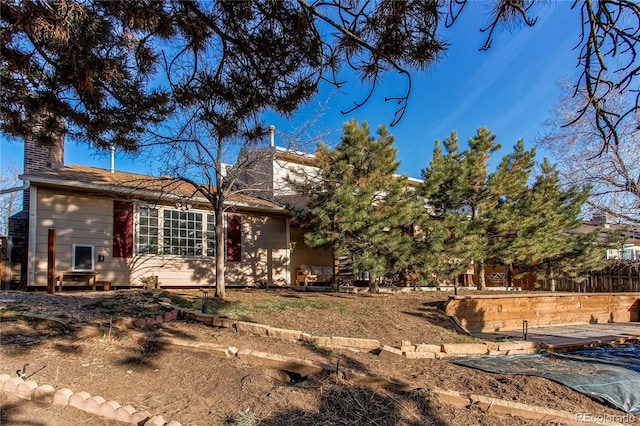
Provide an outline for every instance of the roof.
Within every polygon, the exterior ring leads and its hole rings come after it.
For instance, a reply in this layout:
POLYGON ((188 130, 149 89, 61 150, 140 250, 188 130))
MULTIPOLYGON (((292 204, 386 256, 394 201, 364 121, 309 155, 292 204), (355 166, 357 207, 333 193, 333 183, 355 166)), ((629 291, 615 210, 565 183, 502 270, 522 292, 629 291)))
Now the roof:
MULTIPOLYGON (((186 200, 194 204, 208 204, 207 200, 201 194, 197 193, 191 184, 168 177, 155 177, 146 175, 131 173, 77 165, 71 165, 53 169, 42 169, 21 175, 20 179, 27 181, 34 186, 60 187, 88 192, 97 192, 123 195, 129 197, 169 201, 186 200)), ((271 201, 243 194, 234 193, 228 196, 226 203, 228 207, 233 208, 284 213, 286 211, 284 207, 271 201)))
MULTIPOLYGON (((296 151, 285 148, 278 147, 274 147, 274 154, 274 158, 284 160, 293 163, 315 167, 318 167, 316 155, 299 151, 296 151)), ((424 180, 407 176, 407 185, 411 187, 416 187, 425 182, 424 180)), ((394 177, 398 177, 403 176, 400 174, 394 174, 394 177)))
POLYGON ((596 221, 583 221, 581 225, 577 228, 577 232, 586 233, 598 231, 598 241, 603 242, 609 242, 612 236, 618 234, 625 244, 631 244, 636 245, 640 244, 640 230, 637 226, 629 225, 605 223, 607 224, 596 221))

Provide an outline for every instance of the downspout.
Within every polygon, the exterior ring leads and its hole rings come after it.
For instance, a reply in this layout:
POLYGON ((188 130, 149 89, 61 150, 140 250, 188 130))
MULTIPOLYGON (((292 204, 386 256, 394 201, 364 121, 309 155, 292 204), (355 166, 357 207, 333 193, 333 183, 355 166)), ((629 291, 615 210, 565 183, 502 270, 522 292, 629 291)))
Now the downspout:
POLYGON ((36 245, 37 211, 37 187, 31 187, 30 190, 29 222, 28 236, 27 259, 27 287, 36 285, 35 284, 36 253, 35 255, 36 245))

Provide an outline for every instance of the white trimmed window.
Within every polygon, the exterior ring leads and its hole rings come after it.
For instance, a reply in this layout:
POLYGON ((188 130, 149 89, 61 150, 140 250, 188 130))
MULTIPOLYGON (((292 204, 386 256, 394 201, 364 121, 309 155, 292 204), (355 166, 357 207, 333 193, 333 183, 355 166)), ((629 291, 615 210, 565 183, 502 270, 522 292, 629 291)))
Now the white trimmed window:
POLYGON ((156 254, 191 257, 215 256, 214 215, 204 211, 187 211, 169 208, 142 207, 138 208, 137 234, 137 254, 156 254))
POLYGON ((73 244, 72 249, 72 270, 79 272, 94 272, 94 245, 73 244))

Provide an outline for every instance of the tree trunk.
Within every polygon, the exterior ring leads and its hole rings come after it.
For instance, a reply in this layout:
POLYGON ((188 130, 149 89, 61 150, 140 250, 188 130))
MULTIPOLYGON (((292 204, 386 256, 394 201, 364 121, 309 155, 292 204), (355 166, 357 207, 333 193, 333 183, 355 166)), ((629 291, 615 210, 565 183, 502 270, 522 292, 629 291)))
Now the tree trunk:
POLYGON ((377 280, 377 278, 374 273, 370 273, 369 276, 369 292, 374 293, 378 293, 380 292, 377 280))
POLYGON ((216 196, 213 204, 214 208, 215 222, 215 229, 216 245, 215 249, 216 261, 216 284, 215 297, 224 300, 226 296, 225 287, 225 280, 226 254, 225 249, 226 245, 226 241, 224 217, 224 210, 225 196, 222 183, 223 181, 222 169, 223 139, 218 136, 217 143, 217 155, 215 159, 216 187, 215 188, 216 196))
POLYGON ((340 259, 336 254, 335 245, 332 251, 333 263, 333 275, 332 279, 331 288, 334 291, 338 291, 341 284, 342 284, 340 274, 340 259))
POLYGON ((478 289, 481 290, 486 290, 486 283, 484 269, 484 260, 483 260, 476 262, 476 267, 475 267, 478 284, 478 289))
POLYGON ((549 285, 549 289, 551 292, 555 292, 556 290, 556 279, 554 273, 554 271, 551 265, 548 266, 549 285))
POLYGON ((226 259, 225 246, 224 221, 224 216, 222 206, 216 205, 215 212, 216 224, 215 222, 216 244, 215 250, 216 260, 216 277, 215 275, 216 284, 215 297, 224 300, 226 296, 225 287, 225 273, 226 259))

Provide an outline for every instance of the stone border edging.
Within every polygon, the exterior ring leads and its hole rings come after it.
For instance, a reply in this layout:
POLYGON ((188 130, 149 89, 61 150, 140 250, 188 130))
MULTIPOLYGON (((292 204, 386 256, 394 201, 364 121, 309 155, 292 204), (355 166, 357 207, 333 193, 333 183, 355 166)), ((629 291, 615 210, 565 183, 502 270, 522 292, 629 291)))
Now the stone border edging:
POLYGON ((478 395, 464 395, 457 391, 444 390, 440 389, 433 389, 432 393, 437 397, 439 401, 448 404, 467 408, 472 406, 476 406, 486 412, 506 414, 531 420, 557 423, 557 424, 581 426, 586 425, 603 425, 624 426, 623 424, 612 421, 590 421, 587 419, 578 419, 578 415, 569 411, 552 409, 544 407, 500 399, 478 395))
MULTIPOLYGON (((333 374, 353 383, 407 392, 418 389, 415 385, 396 379, 363 374, 347 368, 282 355, 210 344, 203 342, 193 343, 170 337, 149 338, 138 336, 148 342, 184 347, 194 350, 202 350, 219 357, 237 357, 245 363, 298 373, 303 376, 333 374)), ((117 401, 106 401, 100 396, 92 396, 86 392, 75 393, 65 388, 57 391, 50 385, 38 386, 36 382, 26 381, 19 377, 12 378, 6 374, 0 374, 0 389, 21 398, 56 405, 69 405, 89 413, 110 419, 147 426, 182 426, 178 421, 165 421, 161 415, 152 416, 148 411, 137 411, 131 406, 121 406, 117 401)), ((491 411, 534 420, 555 421, 570 425, 609 425, 624 426, 619 423, 578 421, 576 415, 567 411, 557 410, 478 395, 464 396, 456 391, 430 390, 441 402, 467 408, 475 404, 486 412, 491 411)), ((458 349, 469 355, 489 354, 493 351, 506 354, 539 352, 539 348, 526 348, 535 342, 492 342, 488 344, 473 344, 413 345, 404 340, 400 349, 384 345, 380 350, 380 357, 433 358, 460 356, 458 349), (427 356, 406 354, 432 354, 427 356), (483 352, 483 346, 488 353, 483 352), (441 352, 435 352, 438 347, 441 352)), ((184 317, 221 327, 227 326, 237 331, 265 333, 269 335, 270 326, 231 320, 195 311, 184 312, 175 306, 170 315, 172 319, 184 317), (207 321, 196 317, 206 315, 207 321), (194 313, 195 318, 188 318, 194 313)), ((94 335, 107 332, 105 328, 87 324, 72 324, 59 318, 31 313, 23 313, 28 318, 44 321, 60 326, 68 326, 87 334, 94 335)), ((317 344, 333 344, 333 337, 312 336, 298 331, 274 328, 282 336, 294 337, 317 344)), ((361 344, 355 348, 373 346, 374 339, 336 338, 361 344)), ((155 317, 145 321, 145 326, 170 319, 155 317)), ((127 328, 139 327, 132 320, 119 322, 127 328)))
MULTIPOLYGON (((239 350, 234 347, 226 347, 208 344, 205 348, 200 344, 195 345, 189 341, 175 338, 154 338, 147 341, 156 343, 188 348, 197 350, 208 349, 215 349, 211 353, 217 356, 226 357, 236 356, 245 363, 283 371, 294 372, 302 376, 335 374, 342 379, 355 384, 371 386, 405 392, 421 389, 414 384, 393 378, 377 376, 360 373, 348 368, 339 368, 339 366, 276 354, 245 349, 239 350)), ((606 425, 625 426, 619 423, 578 420, 576 415, 568 411, 551 409, 543 407, 472 394, 464 397, 460 392, 437 389, 431 389, 430 393, 436 395, 442 403, 468 408, 476 405, 486 412, 493 412, 533 420, 550 422, 552 421, 568 425, 606 425)))
MULTIPOLYGON (((160 415, 153 416, 147 411, 136 411, 131 405, 123 406, 114 400, 107 401, 99 396, 92 396, 86 392, 73 393, 70 389, 64 388, 56 391, 51 385, 39 385, 33 381, 25 381, 19 377, 12 378, 7 374, 0 374, 0 383, 2 391, 13 394, 19 398, 45 404, 73 407, 91 414, 127 423, 148 426, 182 426, 179 422, 173 420, 168 422, 160 415)), ((297 372, 302 375, 311 375, 336 374, 344 380, 354 383, 407 392, 418 389, 416 386, 398 380, 378 377, 355 372, 350 369, 339 370, 336 366, 281 355, 249 350, 240 350, 230 347, 213 354, 219 356, 235 356, 247 363, 281 370, 297 372)), ((576 415, 567 411, 553 409, 478 395, 465 396, 456 391, 434 389, 429 392, 436 396, 441 403, 467 408, 477 406, 486 412, 494 412, 537 421, 556 422, 569 425, 608 425, 623 426, 621 423, 609 422, 604 423, 578 420, 576 415)), ((186 344, 180 344, 180 339, 158 339, 153 341, 159 343, 201 349, 202 347, 186 344)))
MULTIPOLYGON (((400 348, 381 344, 379 340, 372 339, 332 336, 315 336, 299 330, 282 329, 263 324, 231 319, 211 314, 202 313, 197 310, 182 308, 171 304, 169 299, 163 298, 159 304, 172 309, 163 314, 152 317, 137 319, 118 317, 112 319, 109 326, 116 329, 124 329, 143 328, 148 326, 178 319, 187 319, 211 326, 230 329, 240 332, 250 333, 255 335, 309 343, 319 347, 355 350, 377 353, 381 357, 389 359, 399 358, 416 359, 427 359, 470 356, 489 355, 495 356, 505 355, 535 354, 540 353, 540 344, 536 342, 526 341, 471 343, 428 344, 422 343, 415 345, 408 341, 403 341, 400 348)), ((57 325, 80 329, 83 324, 41 314, 26 312, 23 316, 57 325)))
POLYGON ((320 347, 331 348, 338 348, 379 353, 381 357, 389 359, 397 358, 420 359, 426 359, 483 355, 502 355, 535 354, 540 353, 540 346, 539 342, 525 341, 474 343, 426 344, 422 343, 415 345, 408 341, 403 341, 400 348, 380 344, 379 340, 371 339, 331 336, 314 336, 299 330, 291 330, 272 327, 268 325, 229 319, 212 314, 207 314, 191 309, 182 309, 174 306, 174 309, 179 309, 179 317, 216 327, 232 329, 238 332, 243 332, 263 336, 294 340, 313 344, 320 347))
POLYGON ((138 411, 130 405, 122 406, 117 402, 112 400, 107 401, 99 396, 92 396, 86 392, 79 392, 75 393, 71 390, 66 388, 56 390, 50 385, 38 385, 35 381, 25 380, 19 377, 11 377, 7 374, 0 374, 0 390, 12 394, 19 398, 45 404, 74 407, 82 411, 109 419, 137 425, 152 426, 182 426, 178 421, 165 421, 162 416, 153 416, 147 411, 138 411))
POLYGON ((372 385, 382 388, 403 391, 408 391, 418 389, 415 385, 393 378, 364 374, 349 368, 317 361, 304 359, 266 352, 243 349, 199 342, 195 344, 191 341, 170 337, 160 337, 158 338, 148 338, 147 342, 164 345, 180 347, 198 351, 205 351, 209 354, 224 358, 236 357, 245 363, 298 374, 304 377, 315 375, 321 376, 335 374, 343 379, 357 384, 372 385))
MULTIPOLYGON (((353 337, 325 336, 315 336, 302 331, 273 327, 269 325, 231 319, 212 314, 204 314, 194 309, 186 309, 170 304, 169 299, 165 299, 161 304, 172 309, 163 314, 152 317, 136 319, 121 317, 112 318, 109 331, 124 329, 144 328, 148 326, 178 319, 187 319, 211 326, 230 329, 238 332, 249 333, 261 336, 287 340, 294 340, 325 348, 347 349, 377 353, 381 357, 389 359, 397 358, 418 359, 439 359, 453 357, 485 355, 530 355, 540 353, 540 343, 523 340, 506 342, 466 343, 447 343, 438 345, 422 343, 415 345, 408 341, 402 341, 400 348, 381 344, 378 340, 353 337)), ((29 319, 44 321, 57 326, 67 326, 81 332, 88 324, 84 323, 74 323, 68 320, 26 311, 23 316, 29 319)), ((103 325, 100 330, 107 331, 103 325)))

